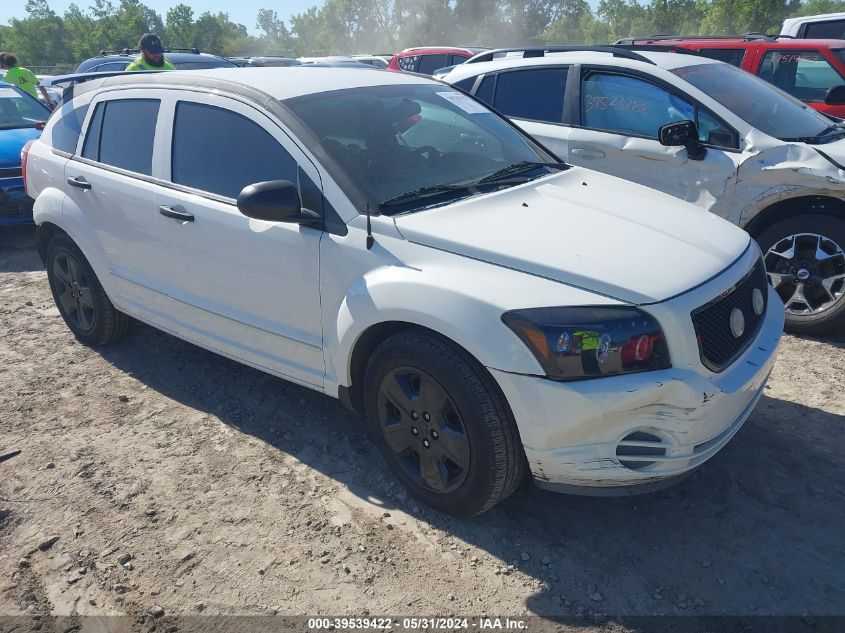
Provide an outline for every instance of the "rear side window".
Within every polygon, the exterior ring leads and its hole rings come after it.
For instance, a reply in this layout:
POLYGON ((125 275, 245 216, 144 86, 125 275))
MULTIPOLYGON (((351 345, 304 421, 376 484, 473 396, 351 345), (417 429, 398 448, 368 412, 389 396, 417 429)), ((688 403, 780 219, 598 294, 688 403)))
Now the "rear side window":
POLYGON ((414 72, 420 59, 420 55, 410 55, 408 56, 403 56, 398 58, 397 62, 401 70, 409 72, 414 72))
POLYGON ((99 65, 89 70, 88 72, 101 72, 122 71, 128 66, 129 62, 128 61, 122 62, 111 62, 99 65))
POLYGON ((845 81, 820 52, 807 50, 781 50, 766 52, 757 74, 762 78, 803 101, 824 101, 827 92, 831 87, 842 85, 845 81))
POLYGON ((745 53, 745 49, 733 49, 715 48, 713 49, 700 49, 699 52, 701 56, 728 63, 734 66, 740 67, 744 58, 745 53))
POLYGON ((153 99, 127 99, 102 102, 98 104, 88 129, 82 155, 85 158, 140 174, 152 175, 152 158, 156 124, 160 102, 153 99))
POLYGON ((54 149, 71 154, 75 153, 85 117, 89 108, 89 104, 85 104, 60 115, 60 117, 55 123, 52 128, 51 142, 54 149))
POLYGON ((541 68, 500 73, 496 86, 494 106, 500 112, 510 117, 554 123, 561 123, 563 114, 563 104, 567 73, 566 68, 541 68))
POLYGON ((841 39, 845 38, 845 20, 840 19, 806 24, 801 28, 800 37, 810 39, 841 39))
POLYGON ((269 133, 256 123, 241 115, 219 107, 189 102, 178 102, 173 134, 172 161, 172 182, 229 198, 236 199, 243 188, 254 183, 275 180, 286 180, 297 184, 297 165, 294 159, 269 133), (233 149, 239 147, 248 148, 248 158, 233 149))
POLYGON ((447 60, 447 55, 443 54, 435 54, 433 55, 426 55, 422 56, 417 72, 424 74, 431 75, 435 71, 448 65, 447 60))

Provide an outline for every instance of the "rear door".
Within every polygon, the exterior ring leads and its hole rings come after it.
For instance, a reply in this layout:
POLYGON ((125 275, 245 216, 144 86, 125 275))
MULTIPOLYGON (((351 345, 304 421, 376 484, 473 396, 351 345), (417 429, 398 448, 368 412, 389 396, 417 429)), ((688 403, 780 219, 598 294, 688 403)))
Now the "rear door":
POLYGON ((568 162, 600 171, 651 187, 724 215, 732 203, 737 169, 742 160, 737 133, 704 107, 647 77, 626 70, 583 67, 581 71, 580 96, 574 105, 573 123, 567 139, 565 158, 568 162), (658 130, 662 125, 681 120, 697 121, 701 140, 708 149, 703 160, 690 160, 684 147, 665 147, 658 142, 658 130))
POLYGON ((154 152, 162 131, 157 125, 161 102, 160 90, 121 90, 103 93, 93 100, 87 110, 85 135, 81 144, 81 150, 67 162, 65 168, 67 204, 75 204, 96 237, 106 256, 109 274, 101 278, 113 301, 120 306, 135 305, 161 306, 162 298, 153 288, 151 270, 156 214, 154 186, 154 152))
POLYGON ((322 212, 322 195, 319 172, 278 123, 261 110, 233 98, 200 93, 179 92, 169 102, 161 125, 168 137, 165 143, 171 149, 162 159, 161 170, 169 186, 159 189, 154 220, 156 241, 160 249, 154 267, 165 292, 173 299, 166 318, 186 337, 225 354, 271 372, 313 386, 321 386, 324 373, 319 285, 319 244, 323 230, 289 223, 259 221, 243 216, 236 206, 237 195, 247 185, 270 180, 287 180, 297 185, 305 208, 322 212))

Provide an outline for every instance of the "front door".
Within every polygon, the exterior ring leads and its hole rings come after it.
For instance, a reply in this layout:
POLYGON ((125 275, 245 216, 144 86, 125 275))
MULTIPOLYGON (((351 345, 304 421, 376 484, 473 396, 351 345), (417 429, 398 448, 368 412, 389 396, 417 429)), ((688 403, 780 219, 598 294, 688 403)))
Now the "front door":
POLYGON ((706 109, 644 78, 609 70, 584 68, 582 72, 578 119, 555 148, 569 163, 590 168, 648 186, 697 205, 723 216, 728 216, 733 203, 737 168, 744 158, 738 147, 737 134, 706 109), (691 160, 683 147, 665 147, 658 142, 658 130, 662 125, 681 120, 697 121, 701 140, 708 148, 703 160, 691 160))
POLYGON ((322 386, 324 371, 319 286, 319 244, 323 230, 286 223, 255 220, 240 214, 235 201, 243 187, 261 181, 287 180, 299 186, 304 205, 314 207, 322 201, 319 172, 273 119, 255 107, 231 98, 207 94, 179 93, 166 102, 161 124, 171 133, 167 144, 173 149, 162 159, 162 179, 170 183, 158 189, 155 229, 160 252, 155 267, 164 291, 173 299, 164 319, 181 334, 219 352, 271 372, 313 386, 322 386))

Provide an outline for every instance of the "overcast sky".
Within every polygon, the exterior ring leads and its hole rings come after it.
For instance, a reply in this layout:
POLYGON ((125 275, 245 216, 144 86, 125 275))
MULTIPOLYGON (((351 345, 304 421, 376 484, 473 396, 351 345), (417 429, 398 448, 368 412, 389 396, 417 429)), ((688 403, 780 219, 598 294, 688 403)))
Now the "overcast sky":
MULTIPOLYGON (((258 10, 262 8, 273 8, 286 22, 292 14, 299 13, 313 6, 322 4, 322 0, 257 0, 239 0, 235 2, 228 0, 143 0, 144 4, 150 6, 164 18, 167 10, 181 1, 193 8, 195 17, 206 11, 228 13, 231 20, 246 26, 251 33, 256 33, 255 24, 258 10)), ((10 18, 21 18, 26 16, 25 8, 26 0, 2 0, 3 7, 0 11, 0 23, 7 23, 10 18)), ((49 6, 61 15, 74 0, 48 0, 49 6)), ((76 0, 77 4, 84 9, 94 3, 89 0, 76 0)), ((119 4, 118 0, 113 0, 114 5, 119 4)))

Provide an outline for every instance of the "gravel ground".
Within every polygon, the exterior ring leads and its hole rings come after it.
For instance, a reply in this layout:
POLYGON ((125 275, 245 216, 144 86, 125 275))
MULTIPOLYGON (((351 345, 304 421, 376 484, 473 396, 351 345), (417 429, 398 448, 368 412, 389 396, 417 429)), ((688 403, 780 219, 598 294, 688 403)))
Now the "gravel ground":
POLYGON ((95 351, 77 343, 63 323, 49 293, 45 273, 31 242, 31 229, 1 230, 0 240, 0 454, 18 448, 22 454, 0 465, 0 615, 127 615, 164 622, 175 614, 468 614, 609 615, 609 622, 579 625, 578 630, 619 630, 620 615, 753 615, 845 616, 845 344, 785 337, 770 384, 756 411, 730 444, 683 483, 657 494, 623 499, 569 497, 543 492, 527 484, 503 505, 474 520, 456 520, 420 507, 392 481, 359 421, 334 400, 235 363, 137 323, 120 343, 95 351))

